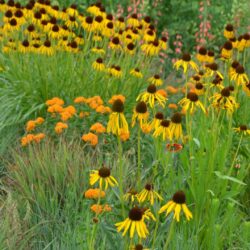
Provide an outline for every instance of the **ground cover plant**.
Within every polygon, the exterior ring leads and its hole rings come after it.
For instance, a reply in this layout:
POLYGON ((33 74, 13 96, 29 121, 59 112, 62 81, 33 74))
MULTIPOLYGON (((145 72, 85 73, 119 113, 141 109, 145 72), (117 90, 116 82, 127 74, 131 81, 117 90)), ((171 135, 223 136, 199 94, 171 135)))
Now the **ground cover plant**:
POLYGON ((99 2, 86 7, 70 4, 65 8, 43 0, 21 3, 0 1, 1 24, 0 123, 2 156, 1 161, 2 168, 0 183, 0 249, 193 249, 249 249, 250 228, 249 217, 249 138, 250 134, 249 119, 249 98, 250 94, 249 63, 250 34, 246 30, 238 29, 226 22, 218 40, 224 43, 214 48, 209 44, 200 46, 195 53, 184 51, 178 60, 166 59, 170 68, 166 71, 166 66, 160 54, 168 54, 168 37, 160 35, 150 16, 140 16, 135 13, 125 18, 109 14, 104 5, 99 2))

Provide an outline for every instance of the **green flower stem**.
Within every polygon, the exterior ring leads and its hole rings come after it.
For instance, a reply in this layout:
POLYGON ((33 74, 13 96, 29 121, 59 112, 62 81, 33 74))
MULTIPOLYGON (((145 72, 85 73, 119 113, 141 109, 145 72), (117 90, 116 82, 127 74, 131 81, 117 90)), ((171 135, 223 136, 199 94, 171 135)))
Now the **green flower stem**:
POLYGON ((163 250, 167 250, 170 242, 172 238, 174 232, 174 228, 175 222, 173 218, 172 220, 169 231, 168 237, 164 246, 163 250))
POLYGON ((122 153, 123 149, 122 151, 122 145, 121 140, 119 136, 117 136, 118 144, 118 158, 119 174, 119 183, 120 197, 122 208, 122 214, 124 218, 125 216, 124 200, 123 197, 124 194, 123 189, 123 174, 122 153))
POLYGON ((137 176, 138 184, 138 188, 140 188, 141 184, 141 141, 140 143, 141 137, 141 129, 139 125, 138 128, 137 143, 137 159, 138 157, 137 161, 138 159, 137 166, 137 176))
MULTIPOLYGON (((95 249, 94 245, 95 247, 95 243, 94 239, 96 238, 96 234, 97 228, 98 223, 95 223, 92 229, 91 233, 91 237, 89 249, 92 250, 93 248, 93 250, 95 249)), ((101 195, 102 190, 102 186, 100 186, 100 192, 98 198, 97 206, 99 206, 100 205, 101 195)), ((99 214, 97 212, 96 216, 98 219, 99 214)))
POLYGON ((156 240, 157 233, 159 225, 160 220, 159 219, 159 214, 157 214, 156 223, 153 235, 152 248, 153 250, 154 248, 154 247, 156 240))

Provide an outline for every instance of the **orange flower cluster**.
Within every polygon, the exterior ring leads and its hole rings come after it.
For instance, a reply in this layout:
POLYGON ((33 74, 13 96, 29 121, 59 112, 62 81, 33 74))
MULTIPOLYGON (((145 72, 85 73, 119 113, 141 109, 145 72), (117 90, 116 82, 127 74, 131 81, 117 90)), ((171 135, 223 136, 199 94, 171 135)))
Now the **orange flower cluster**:
POLYGON ((58 113, 60 114, 60 118, 62 121, 66 121, 73 117, 76 113, 76 111, 75 107, 71 105, 64 108, 63 105, 64 105, 64 101, 61 99, 57 97, 55 97, 45 102, 48 107, 47 111, 55 116, 56 113, 58 113))
POLYGON ((93 124, 90 129, 90 131, 93 131, 100 134, 103 133, 107 132, 106 131, 106 129, 101 123, 97 122, 98 123, 93 124))
POLYGON ((38 125, 39 125, 43 123, 44 121, 45 120, 41 117, 39 117, 35 120, 31 120, 26 123, 26 131, 29 132, 35 129, 37 124, 38 125))
POLYGON ((112 211, 112 209, 108 204, 102 205, 95 204, 91 206, 91 209, 94 213, 99 214, 103 212, 108 212, 112 211))
POLYGON ((100 96, 94 96, 90 98, 87 98, 80 96, 74 99, 74 103, 79 104, 87 104, 90 108, 94 110, 98 113, 106 114, 111 112, 111 109, 108 107, 103 105, 104 102, 100 96))
POLYGON ((105 195, 105 192, 100 190, 101 189, 95 188, 97 189, 88 189, 84 194, 85 198, 90 199, 96 199, 105 197, 106 193, 105 195))
POLYGON ((68 128, 68 125, 67 124, 62 122, 58 122, 55 127, 54 129, 57 134, 61 134, 63 131, 63 130, 68 128))
POLYGON ((90 132, 90 133, 85 134, 82 136, 82 140, 86 142, 89 142, 92 146, 96 146, 98 143, 98 136, 90 132))
POLYGON ((43 133, 39 133, 37 134, 28 134, 25 136, 21 138, 21 144, 22 146, 26 146, 30 144, 32 142, 34 142, 39 143, 44 137, 45 139, 45 134, 43 133))

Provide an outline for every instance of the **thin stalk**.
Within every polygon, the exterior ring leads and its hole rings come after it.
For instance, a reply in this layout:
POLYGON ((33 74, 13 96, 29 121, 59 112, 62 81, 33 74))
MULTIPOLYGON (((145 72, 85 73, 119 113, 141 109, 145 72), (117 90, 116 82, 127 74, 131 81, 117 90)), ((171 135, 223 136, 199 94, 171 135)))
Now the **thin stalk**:
POLYGON ((141 146, 140 142, 141 138, 141 133, 140 129, 141 130, 140 126, 138 126, 137 144, 137 156, 138 160, 137 165, 137 173, 138 189, 141 185, 141 146))
POLYGON ((174 230, 174 226, 175 222, 173 218, 171 223, 169 232, 168 237, 164 246, 163 250, 167 250, 168 248, 168 246, 172 238, 174 230))
POLYGON ((119 174, 119 183, 120 197, 122 208, 122 214, 124 218, 125 215, 124 201, 123 196, 124 192, 123 191, 123 174, 122 157, 122 145, 121 140, 119 136, 117 136, 118 144, 118 158, 119 174))

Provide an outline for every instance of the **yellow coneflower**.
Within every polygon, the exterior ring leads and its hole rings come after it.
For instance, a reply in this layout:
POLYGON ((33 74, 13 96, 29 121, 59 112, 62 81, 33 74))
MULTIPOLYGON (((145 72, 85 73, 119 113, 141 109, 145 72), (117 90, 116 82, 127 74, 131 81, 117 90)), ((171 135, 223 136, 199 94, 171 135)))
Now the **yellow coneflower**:
POLYGON ((222 79, 217 75, 219 77, 215 77, 212 82, 211 82, 209 87, 212 88, 214 87, 220 89, 218 90, 222 90, 224 87, 222 83, 222 79))
POLYGON ((190 113, 193 114, 195 110, 195 107, 197 107, 201 109, 205 114, 206 112, 206 111, 203 105, 199 100, 199 98, 197 94, 192 92, 189 92, 186 97, 181 100, 180 100, 178 104, 182 106, 182 108, 186 111, 190 110, 190 113))
POLYGON ((159 210, 159 213, 165 212, 166 210, 166 216, 173 211, 174 211, 174 218, 178 223, 180 220, 180 214, 182 209, 188 221, 193 218, 192 214, 188 208, 186 204, 186 197, 184 192, 182 191, 178 191, 173 195, 172 200, 171 200, 159 210))
POLYGON ((124 17, 121 16, 116 20, 115 25, 116 27, 121 30, 124 30, 126 25, 125 26, 125 21, 124 17))
POLYGON ((213 51, 209 51, 208 50, 207 55, 206 61, 209 63, 213 63, 215 59, 214 56, 214 52, 213 51))
POLYGON ((156 130, 160 125, 162 121, 164 118, 164 116, 162 112, 157 112, 154 117, 154 118, 150 124, 151 129, 152 129, 156 130))
POLYGON ((47 39, 39 49, 40 53, 50 56, 54 54, 54 50, 52 46, 51 47, 51 42, 48 40, 47 39))
POLYGON ((96 31, 101 31, 103 29, 104 25, 104 20, 102 16, 99 15, 95 17, 93 25, 93 29, 96 31))
POLYGON ((66 13, 71 16, 78 16, 79 14, 77 9, 77 5, 75 4, 71 4, 71 6, 70 7, 66 9, 66 13))
POLYGON ((84 44, 84 40, 82 35, 81 34, 77 36, 76 35, 75 39, 74 39, 77 44, 82 45, 84 44))
POLYGON ((249 33, 245 33, 243 36, 243 38, 245 41, 245 47, 248 48, 250 47, 250 34, 249 33))
POLYGON ((161 49, 163 50, 167 50, 167 38, 166 37, 162 37, 159 41, 161 49))
POLYGON ((227 41, 223 46, 223 47, 221 51, 221 57, 226 60, 228 60, 232 58, 233 52, 233 46, 231 42, 229 41, 227 41))
POLYGON ((149 78, 148 81, 152 84, 156 85, 157 86, 161 86, 163 83, 163 81, 158 74, 155 74, 155 75, 149 78))
POLYGON ((92 170, 93 173, 90 174, 90 185, 92 186, 97 182, 99 181, 99 185, 101 190, 103 190, 103 184, 105 184, 105 190, 107 190, 108 186, 115 187, 113 186, 118 185, 117 181, 116 180, 111 174, 111 173, 110 169, 106 167, 103 167, 98 170, 92 170))
POLYGON ((206 64, 205 66, 207 73, 206 72, 207 76, 211 77, 215 75, 216 74, 220 76, 222 80, 223 79, 224 79, 223 75, 222 74, 218 69, 218 65, 216 63, 212 63, 210 64, 206 64))
POLYGON ((246 41, 244 40, 242 35, 238 37, 236 48, 239 52, 241 52, 245 49, 246 45, 246 41))
POLYGON ((122 35, 123 43, 127 44, 126 45, 130 43, 133 43, 133 39, 131 35, 130 34, 126 34, 126 32, 123 32, 122 35))
POLYGON ((23 53, 26 53, 30 51, 31 50, 29 41, 27 40, 25 40, 21 42, 19 46, 19 51, 23 53))
POLYGON ((241 64, 237 61, 233 61, 229 69, 229 76, 231 80, 232 75, 236 74, 236 68, 241 64))
POLYGON ((86 16, 82 23, 83 30, 84 29, 89 32, 92 32, 94 29, 93 18, 90 16, 86 16))
POLYGON ((200 47, 196 56, 197 60, 201 62, 202 63, 206 62, 207 60, 207 49, 204 47, 200 47))
POLYGON ((142 244, 138 244, 136 245, 132 246, 131 245, 130 250, 151 250, 149 248, 145 248, 142 244))
POLYGON ((95 3, 97 4, 92 4, 88 7, 86 11, 89 13, 95 15, 93 16, 97 16, 98 15, 100 11, 101 3, 95 3))
POLYGON ((115 32, 114 27, 114 25, 112 21, 111 21, 107 23, 104 27, 102 31, 102 35, 109 38, 113 36, 115 32))
POLYGON ((234 49, 237 48, 237 40, 234 36, 233 38, 230 38, 229 41, 231 42, 234 49))
POLYGON ((150 16, 145 16, 141 21, 142 25, 144 28, 148 28, 151 22, 151 20, 150 16))
POLYGON ((225 38, 230 39, 235 37, 233 25, 229 24, 227 24, 224 30, 224 34, 225 38))
POLYGON ((116 51, 122 50, 122 49, 119 38, 116 36, 117 37, 113 37, 109 43, 110 48, 116 51))
POLYGON ((147 42, 152 42, 156 39, 156 35, 155 32, 150 29, 148 29, 144 34, 143 40, 147 42))
POLYGON ((250 80, 249 82, 243 85, 243 89, 247 95, 248 96, 250 97, 250 80))
POLYGON ((110 113, 109 120, 107 126, 107 131, 108 133, 112 133, 118 136, 122 133, 120 132, 123 131, 125 133, 129 133, 128 124, 125 117, 123 112, 124 110, 124 106, 123 102, 119 99, 118 99, 113 102, 112 111, 111 115, 110 113))
POLYGON ((191 77, 191 82, 197 83, 200 82, 201 78, 199 75, 196 74, 191 77))
POLYGON ((159 106, 165 107, 165 104, 167 100, 167 98, 162 96, 161 94, 157 93, 157 89, 155 85, 154 84, 150 84, 147 88, 147 91, 140 94, 139 95, 136 100, 136 101, 140 100, 145 102, 146 104, 147 102, 152 109, 155 105, 155 101, 159 103, 161 105, 159 106))
POLYGON ((134 76, 138 78, 142 78, 143 76, 143 75, 138 68, 134 68, 136 69, 132 69, 130 72, 130 75, 134 76))
POLYGON ((240 133, 242 133, 244 135, 250 135, 250 129, 247 129, 249 128, 245 125, 242 125, 237 128, 233 128, 234 131, 240 133))
POLYGON ((124 230, 122 236, 125 236, 128 230, 130 229, 130 238, 133 238, 135 233, 136 232, 140 239, 141 238, 146 238, 147 234, 149 234, 149 232, 146 225, 144 221, 145 217, 144 216, 144 210, 140 208, 136 207, 133 207, 129 212, 128 218, 127 218, 123 221, 115 224, 116 227, 118 232, 124 230))
POLYGON ((231 80, 235 81, 237 85, 243 85, 249 82, 249 80, 244 68, 242 65, 238 65, 235 71, 235 73, 231 72, 231 80))
POLYGON ((199 82, 195 84, 194 91, 197 95, 203 95, 205 91, 205 89, 204 85, 200 82, 199 82))
POLYGON ((154 41, 147 43, 142 44, 141 46, 141 50, 147 55, 151 56, 158 55, 161 49, 161 47, 159 42, 156 38, 154 41))
POLYGON ((197 64, 193 61, 192 62, 190 54, 186 53, 184 53, 181 59, 180 59, 174 64, 174 68, 178 69, 177 70, 181 67, 183 68, 183 72, 186 73, 189 68, 191 68, 198 72, 198 68, 197 64))
POLYGON ((160 123, 158 127, 156 127, 154 133, 153 132, 153 137, 163 136, 162 137, 163 140, 167 140, 167 139, 171 140, 170 126, 170 122, 169 120, 165 120, 163 119, 160 123))
POLYGON ((131 189, 123 196, 124 200, 128 201, 129 200, 133 203, 134 201, 138 199, 138 193, 135 189, 131 189))
POLYGON ((103 62, 103 59, 101 58, 97 58, 95 62, 93 62, 92 67, 94 69, 97 71, 104 71, 105 70, 105 66, 103 62))
POLYGON ((138 199, 139 203, 141 203, 147 200, 149 201, 151 205, 153 205, 155 200, 156 199, 163 200, 163 199, 155 190, 154 192, 154 188, 153 184, 147 183, 144 188, 138 195, 138 199))
POLYGON ((112 65, 108 70, 109 74, 112 76, 119 78, 121 78, 123 74, 120 66, 112 65))
POLYGON ((8 22, 8 23, 3 26, 3 31, 8 32, 14 32, 19 30, 20 26, 19 26, 17 21, 16 18, 11 18, 8 22))
POLYGON ((134 43, 131 42, 127 44, 125 48, 125 52, 131 55, 134 55, 135 54, 135 50, 136 48, 134 44, 134 43))
POLYGON ((169 130, 170 128, 171 139, 175 139, 178 140, 180 138, 182 141, 183 139, 182 127, 181 123, 182 119, 182 114, 178 112, 176 112, 176 114, 175 112, 171 118, 171 122, 170 126, 169 130))
POLYGON ((233 113, 233 111, 239 107, 239 105, 236 101, 234 97, 230 95, 230 91, 229 87, 225 87, 227 88, 222 89, 220 93, 216 93, 209 99, 213 99, 212 106, 219 109, 220 108, 227 110, 228 110, 229 113, 233 113))
POLYGON ((133 112, 132 121, 132 127, 134 127, 137 119, 137 121, 138 121, 141 128, 142 128, 142 127, 147 121, 149 114, 147 110, 147 106, 145 102, 142 101, 138 103, 135 108, 133 112))
POLYGON ((53 25, 50 31, 49 32, 49 37, 51 37, 53 39, 57 39, 61 38, 62 34, 60 31, 60 27, 57 25, 53 25))
POLYGON ((132 27, 136 27, 135 28, 140 25, 137 14, 132 14, 131 17, 130 16, 127 20, 127 24, 132 27))
POLYGON ((102 48, 98 46, 93 48, 92 47, 91 51, 97 54, 105 54, 105 50, 102 48))

